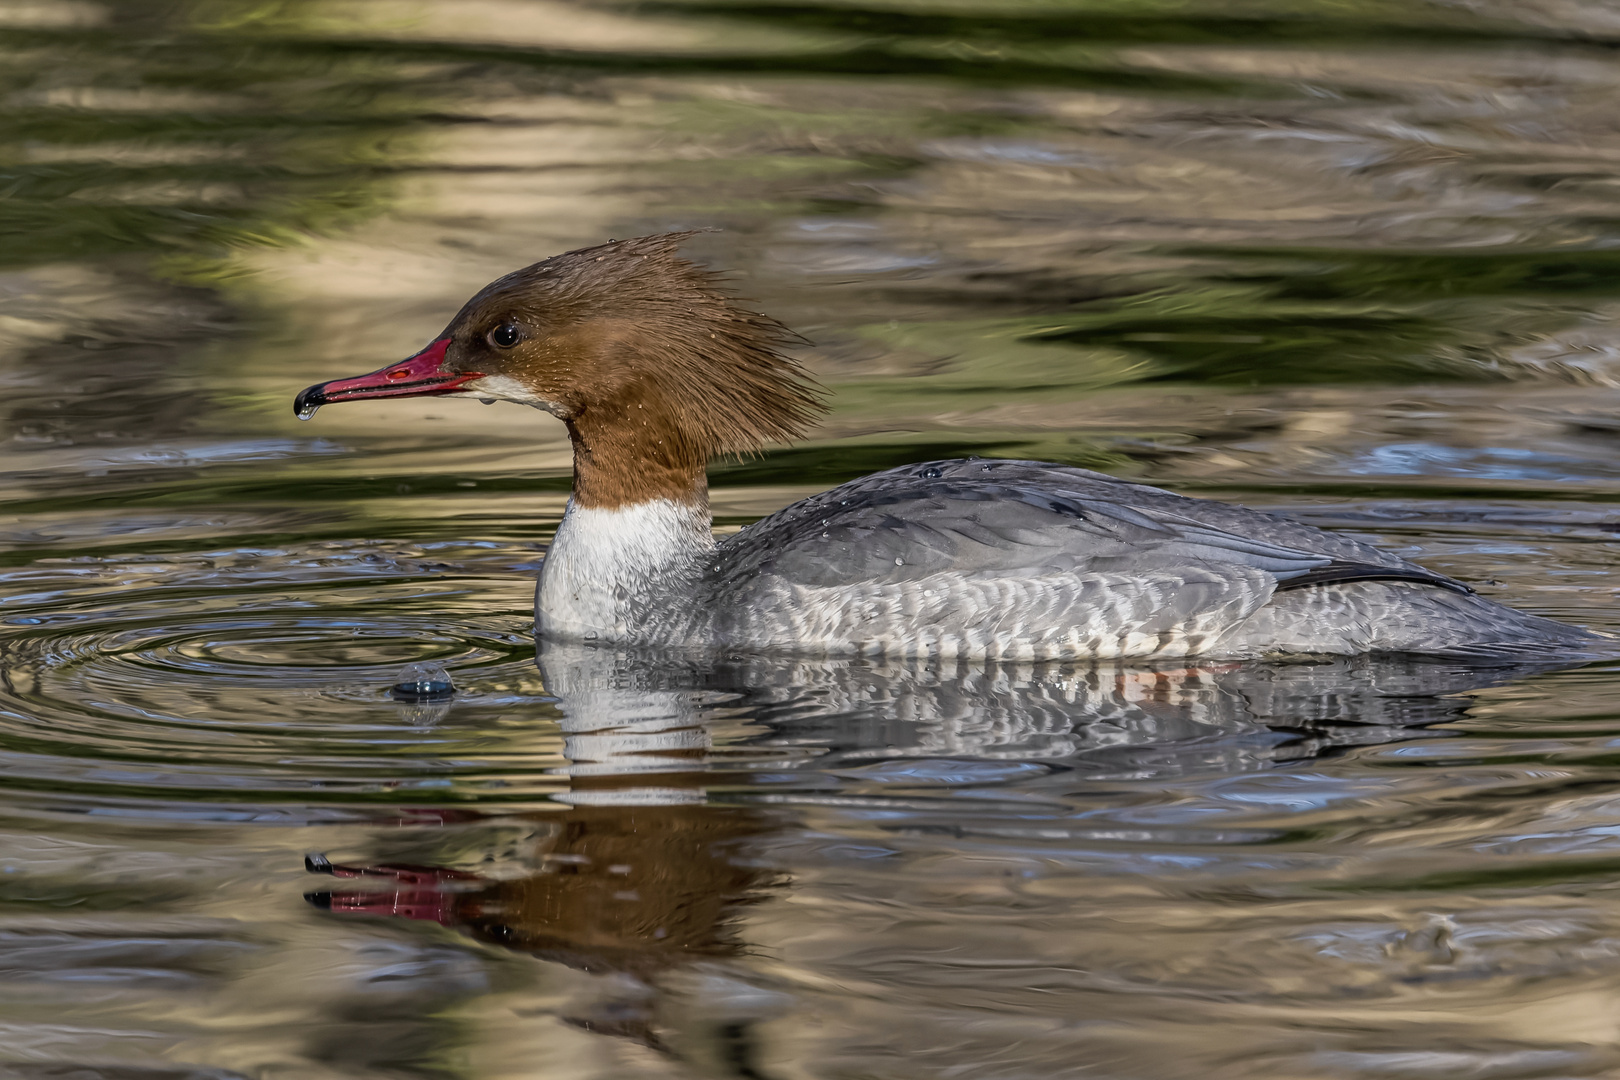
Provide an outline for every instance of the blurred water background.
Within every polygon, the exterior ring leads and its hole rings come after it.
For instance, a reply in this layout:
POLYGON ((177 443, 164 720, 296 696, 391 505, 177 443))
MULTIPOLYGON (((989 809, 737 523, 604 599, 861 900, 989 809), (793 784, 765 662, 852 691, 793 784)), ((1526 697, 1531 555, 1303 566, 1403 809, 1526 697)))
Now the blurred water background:
POLYGON ((1620 1069, 1620 669, 1528 670, 1389 660, 1257 665, 966 667, 677 662, 584 652, 533 654, 531 583, 569 488, 565 433, 533 410, 427 398, 291 415, 297 389, 414 353, 486 280, 552 252, 638 233, 710 226, 688 249, 810 340, 805 360, 835 393, 833 414, 807 443, 713 470, 718 524, 731 529, 834 482, 906 460, 969 454, 1056 459, 1286 512, 1379 541, 1520 607, 1614 631, 1620 449, 1620 9, 1598 0, 578 0, 5 0, 0 3, 0 663, 0 1078, 26 1080, 285 1078, 1489 1078, 1614 1076, 1620 1069), (395 703, 386 692, 402 664, 445 662, 462 690, 450 703, 395 703))

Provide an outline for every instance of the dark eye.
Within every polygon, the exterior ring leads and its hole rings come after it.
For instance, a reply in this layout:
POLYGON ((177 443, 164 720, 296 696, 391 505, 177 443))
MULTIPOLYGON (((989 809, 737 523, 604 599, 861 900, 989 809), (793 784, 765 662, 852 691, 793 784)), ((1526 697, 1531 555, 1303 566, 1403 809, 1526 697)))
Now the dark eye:
POLYGON ((499 348, 510 348, 518 343, 522 336, 520 328, 514 323, 508 322, 500 325, 489 332, 487 336, 490 343, 499 348))

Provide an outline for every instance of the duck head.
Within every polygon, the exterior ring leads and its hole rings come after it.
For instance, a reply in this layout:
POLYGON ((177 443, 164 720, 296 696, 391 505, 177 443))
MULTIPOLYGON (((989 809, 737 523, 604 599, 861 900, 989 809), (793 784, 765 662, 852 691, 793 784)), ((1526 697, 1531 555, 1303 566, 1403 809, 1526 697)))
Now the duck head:
POLYGON ((718 275, 678 256, 676 248, 690 233, 673 233, 616 241, 559 255, 506 275, 480 290, 429 345, 415 355, 365 375, 320 383, 299 393, 294 410, 305 419, 323 405, 380 398, 446 396, 513 401, 547 410, 568 425, 575 455, 575 498, 583 505, 612 508, 654 498, 689 498, 705 495, 704 466, 713 455, 747 452, 800 435, 823 410, 815 383, 782 350, 799 339, 778 321, 741 307, 721 286, 718 275))

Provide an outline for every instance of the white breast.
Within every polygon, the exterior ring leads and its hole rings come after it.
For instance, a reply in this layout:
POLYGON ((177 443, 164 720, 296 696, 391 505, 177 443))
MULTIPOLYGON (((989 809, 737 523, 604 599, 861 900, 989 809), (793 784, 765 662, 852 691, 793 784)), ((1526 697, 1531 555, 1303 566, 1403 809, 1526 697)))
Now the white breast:
POLYGON ((580 508, 571 500, 543 564, 536 602, 536 628, 547 635, 586 640, 630 640, 647 624, 648 604, 656 599, 667 600, 695 571, 696 563, 715 546, 706 505, 660 499, 617 509, 580 508))

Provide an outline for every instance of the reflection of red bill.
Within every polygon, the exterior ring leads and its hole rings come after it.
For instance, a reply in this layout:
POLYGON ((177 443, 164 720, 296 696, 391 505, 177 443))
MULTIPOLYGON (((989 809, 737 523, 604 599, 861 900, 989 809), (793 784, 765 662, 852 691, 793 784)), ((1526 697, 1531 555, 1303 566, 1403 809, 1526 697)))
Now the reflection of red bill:
POLYGON ((398 917, 433 922, 448 926, 458 922, 455 909, 458 890, 446 887, 462 882, 479 881, 477 875, 441 868, 388 865, 357 867, 330 863, 323 855, 306 856, 306 870, 342 878, 378 879, 392 882, 401 887, 393 889, 312 892, 305 896, 314 905, 337 912, 398 917))

